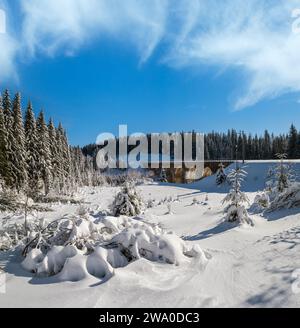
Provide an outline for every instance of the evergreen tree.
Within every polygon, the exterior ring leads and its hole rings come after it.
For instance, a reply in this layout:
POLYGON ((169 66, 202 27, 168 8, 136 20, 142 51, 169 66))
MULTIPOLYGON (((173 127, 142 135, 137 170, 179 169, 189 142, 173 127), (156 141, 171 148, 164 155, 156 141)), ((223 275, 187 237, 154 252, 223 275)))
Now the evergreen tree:
POLYGON ((223 163, 220 163, 219 168, 216 175, 216 183, 217 185, 221 185, 225 183, 227 181, 227 177, 224 170, 224 166, 223 163))
POLYGON ((4 118, 4 121, 6 133, 6 153, 7 163, 5 180, 8 187, 13 187, 15 178, 14 173, 13 161, 12 146, 14 134, 13 133, 13 124, 12 109, 12 105, 10 95, 8 90, 6 89, 3 94, 2 102, 4 118))
POLYGON ((46 125, 43 111, 41 111, 37 119, 36 125, 37 129, 38 148, 39 154, 39 170, 40 176, 43 182, 45 194, 47 195, 49 192, 51 187, 52 179, 51 173, 52 169, 51 157, 50 142, 49 136, 48 129, 47 125, 46 125))
POLYGON ((19 93, 15 96, 12 104, 10 97, 9 91, 5 90, 3 94, 3 100, 0 95, 0 188, 4 184, 9 188, 15 188, 19 191, 25 190, 28 196, 29 195, 36 199, 42 189, 47 194, 52 190, 59 192, 71 191, 76 187, 84 184, 93 185, 97 185, 103 182, 103 178, 95 171, 93 158, 89 156, 85 156, 79 147, 72 148, 69 146, 66 133, 61 124, 56 129, 51 119, 47 127, 45 122, 44 113, 40 113, 36 122, 31 103, 29 101, 25 116, 25 125, 23 121, 21 107, 21 97, 19 93))
POLYGON ((113 216, 117 217, 122 215, 131 216, 135 216, 141 214, 142 211, 144 207, 144 205, 143 201, 141 197, 136 190, 134 186, 127 183, 122 189, 116 196, 111 206, 110 207, 112 211, 113 216))
POLYGON ((247 174, 244 170, 239 167, 236 161, 236 168, 232 170, 228 176, 228 180, 231 184, 232 188, 226 197, 224 198, 223 203, 229 203, 225 210, 227 216, 226 218, 228 222, 233 222, 253 224, 243 203, 250 203, 245 193, 241 192, 241 185, 243 181, 247 174))
POLYGON ((275 170, 275 174, 277 186, 277 190, 278 192, 282 192, 289 187, 290 184, 291 174, 289 166, 286 164, 284 164, 284 160, 287 159, 287 154, 277 154, 277 157, 280 161, 278 165, 275 170))
POLYGON ((51 160, 51 168, 52 168, 51 173, 52 189, 53 187, 56 191, 60 191, 60 187, 59 180, 61 177, 61 160, 57 142, 57 135, 55 127, 52 119, 50 119, 48 125, 49 144, 49 148, 51 156, 50 158, 51 160))
POLYGON ((5 119, 2 104, 2 99, 0 96, 0 178, 6 182, 7 176, 8 161, 7 158, 7 133, 5 123, 5 119))
POLYGON ((56 156, 57 166, 57 178, 56 176, 58 186, 57 186, 60 192, 65 192, 67 187, 68 171, 68 167, 69 161, 66 162, 67 154, 64 135, 64 130, 61 124, 60 122, 56 131, 56 140, 57 152, 56 156))
POLYGON ((298 134, 297 130, 293 124, 290 129, 288 141, 288 156, 290 159, 294 159, 297 158, 297 146, 298 134))
POLYGON ((26 138, 25 138, 27 161, 28 185, 28 189, 32 194, 34 196, 39 193, 40 188, 39 183, 40 178, 39 165, 39 157, 38 140, 36 128, 36 123, 35 118, 32 107, 32 104, 29 102, 26 112, 25 119, 25 130, 26 138))
POLYGON ((21 97, 20 93, 17 93, 14 99, 13 103, 13 107, 12 116, 13 120, 12 125, 13 137, 11 141, 12 163, 14 170, 14 185, 18 191, 19 191, 26 187, 27 181, 27 167, 26 158, 25 137, 25 133, 24 129, 22 113, 21 108, 21 97))
POLYGON ((264 134, 263 145, 263 155, 264 159, 270 159, 272 155, 271 140, 271 138, 269 132, 266 130, 264 134))

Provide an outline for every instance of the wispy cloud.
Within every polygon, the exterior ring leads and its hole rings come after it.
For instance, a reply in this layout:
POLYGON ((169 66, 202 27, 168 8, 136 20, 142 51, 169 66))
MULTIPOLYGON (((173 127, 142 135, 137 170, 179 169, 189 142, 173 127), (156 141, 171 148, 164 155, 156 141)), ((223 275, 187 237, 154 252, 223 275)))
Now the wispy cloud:
POLYGON ((117 40, 124 40, 136 47, 139 52, 142 61, 146 61, 152 53, 162 38, 165 32, 165 24, 168 2, 164 0, 88 0, 60 0, 59 2, 50 0, 28 0, 22 2, 22 9, 25 16, 23 34, 23 38, 31 54, 44 53, 48 55, 54 55, 59 52, 64 51, 75 51, 79 48, 89 44, 95 40, 98 42, 104 37, 108 36, 117 40))
POLYGON ((288 92, 300 92, 300 67, 299 63, 300 43, 300 35, 293 34, 291 28, 293 20, 291 16, 292 10, 300 7, 300 0, 248 0, 133 0, 60 0, 59 2, 50 0, 19 0, 23 18, 22 29, 18 42, 18 48, 14 39, 0 40, 0 47, 7 43, 6 51, 0 51, 0 72, 12 70, 17 50, 21 54, 27 53, 31 58, 38 56, 74 55, 81 47, 92 47, 94 42, 100 42, 103 37, 124 41, 136 49, 142 63, 149 59, 159 45, 165 51, 162 60, 167 65, 178 68, 194 65, 208 65, 220 71, 233 68, 239 72, 241 80, 239 94, 234 104, 235 109, 241 109, 252 105, 266 98, 273 98, 288 92))
POLYGON ((9 8, 8 4, 6 0, 0 0, 1 17, 2 21, 1 23, 0 44, 0 80, 9 77, 14 79, 16 78, 15 65, 15 60, 17 55, 18 49, 18 44, 16 39, 12 36, 11 31, 7 23, 9 14, 9 8))

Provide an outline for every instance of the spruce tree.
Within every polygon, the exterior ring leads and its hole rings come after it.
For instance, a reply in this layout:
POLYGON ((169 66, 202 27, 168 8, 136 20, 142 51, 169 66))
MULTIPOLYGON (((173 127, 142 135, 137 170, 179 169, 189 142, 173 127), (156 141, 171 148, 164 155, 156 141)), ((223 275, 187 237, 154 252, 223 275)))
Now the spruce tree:
POLYGON ((37 196, 40 188, 39 183, 40 176, 39 167, 39 156, 38 141, 36 127, 36 123, 35 118, 32 107, 32 104, 29 102, 26 112, 25 118, 26 150, 27 159, 28 179, 28 188, 29 192, 31 192, 33 196, 37 196))
POLYGON ((7 155, 7 133, 5 123, 5 119, 2 104, 2 99, 0 96, 0 176, 1 180, 5 182, 6 184, 7 178, 7 170, 8 166, 7 155))
POLYGON ((51 169, 52 167, 51 173, 52 177, 51 178, 52 182, 52 186, 54 190, 59 191, 60 166, 61 165, 60 161, 60 157, 56 136, 56 130, 52 119, 50 119, 48 125, 49 145, 51 164, 51 169))
POLYGON ((289 159, 293 159, 297 158, 297 144, 298 134, 297 130, 293 124, 290 128, 289 136, 288 141, 288 155, 289 159))
POLYGON ((277 191, 281 193, 282 192, 290 186, 290 182, 292 178, 292 174, 289 165, 285 164, 284 165, 284 160, 288 159, 287 158, 287 154, 278 154, 275 156, 279 159, 279 163, 275 169, 275 175, 277 187, 277 191))
POLYGON ((236 168, 232 170, 228 176, 228 180, 231 184, 232 188, 224 199, 222 204, 229 203, 225 210, 226 214, 226 219, 228 222, 247 223, 252 225, 253 224, 243 203, 250 203, 245 193, 241 191, 241 185, 245 178, 248 173, 238 166, 238 164, 236 161, 236 168))
POLYGON ((17 190, 19 191, 26 187, 27 179, 27 167, 26 158, 25 135, 21 106, 21 97, 20 93, 17 93, 14 99, 13 104, 12 119, 13 117, 12 126, 13 137, 11 143, 12 164, 14 169, 14 184, 17 190))
POLYGON ((50 191, 52 180, 51 172, 52 168, 51 158, 50 143, 49 137, 48 128, 46 124, 43 111, 41 111, 38 117, 36 122, 37 132, 38 147, 39 157, 39 171, 41 179, 43 182, 45 194, 47 195, 50 191))
POLYGON ((220 163, 219 168, 216 175, 216 183, 217 185, 221 185, 225 183, 227 181, 227 177, 225 171, 224 172, 224 167, 223 163, 220 163))
POLYGON ((14 135, 13 132, 13 124, 12 109, 12 105, 10 95, 8 90, 6 89, 3 94, 2 102, 4 118, 4 121, 6 133, 6 153, 7 163, 5 180, 8 187, 13 187, 15 178, 14 173, 13 161, 12 150, 12 144, 14 135))
POLYGON ((64 158, 65 160, 65 150, 63 137, 64 133, 63 126, 62 128, 61 122, 58 127, 57 129, 56 127, 56 138, 55 136, 56 142, 57 152, 56 157, 57 167, 55 181, 56 189, 57 187, 59 192, 64 192, 67 186, 66 180, 67 176, 65 169, 64 158))

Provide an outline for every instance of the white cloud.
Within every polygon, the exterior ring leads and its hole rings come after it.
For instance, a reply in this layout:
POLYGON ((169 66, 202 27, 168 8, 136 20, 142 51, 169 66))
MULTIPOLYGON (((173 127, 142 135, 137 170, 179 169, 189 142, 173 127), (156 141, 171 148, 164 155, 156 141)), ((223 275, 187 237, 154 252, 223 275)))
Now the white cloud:
POLYGON ((15 66, 15 59, 17 52, 17 45, 14 39, 10 38, 8 35, 4 34, 0 34, 0 79, 11 78, 15 79, 16 77, 15 66))
POLYGON ((78 0, 60 0, 59 2, 50 0, 28 0, 22 2, 22 8, 25 15, 23 40, 33 56, 37 52, 41 52, 52 55, 62 50, 74 51, 78 48, 87 44, 95 39, 101 41, 101 37, 108 36, 118 39, 125 40, 137 47, 141 57, 141 61, 147 60, 154 50, 164 34, 165 16, 167 12, 166 8, 167 0, 121 0, 78 0))
MULTIPOLYGON (((58 1, 48 0, 19 0, 23 15, 22 32, 18 40, 21 45, 19 52, 20 56, 25 53, 31 57, 46 55, 51 56, 76 54, 77 50, 83 47, 92 47, 92 43, 98 42, 107 37, 126 42, 135 48, 139 54, 141 63, 149 59, 157 47, 161 45, 164 52, 163 63, 178 68, 191 65, 210 65, 218 70, 233 69, 239 71, 241 80, 239 94, 234 105, 235 109, 241 109, 254 104, 266 98, 272 98, 288 92, 300 92, 300 67, 299 63, 300 43, 300 34, 292 34, 292 24, 295 19, 291 17, 293 9, 300 8, 300 0, 223 0, 62 0, 58 1)), ((16 51, 15 41, 10 38, 6 51, 0 53, 0 68, 6 67, 6 71, 12 70, 16 51)))
POLYGON ((248 2, 239 0, 223 1, 221 5, 218 0, 200 1, 202 6, 188 34, 172 53, 169 59, 179 66, 188 65, 192 63, 207 64, 222 68, 227 67, 237 68, 242 72, 241 81, 244 86, 244 93, 235 101, 235 109, 240 109, 252 105, 265 98, 271 98, 287 92, 300 91, 300 67, 299 63, 300 43, 300 35, 292 34, 292 23, 291 14, 293 9, 300 5, 300 1, 271 1, 253 0, 248 2))
POLYGON ((12 29, 8 26, 7 17, 9 13, 7 2, 4 0, 0 0, 1 20, 0 46, 0 80, 7 78, 11 78, 16 79, 15 66, 15 60, 18 50, 18 46, 17 42, 14 37, 12 37, 10 33, 12 29))

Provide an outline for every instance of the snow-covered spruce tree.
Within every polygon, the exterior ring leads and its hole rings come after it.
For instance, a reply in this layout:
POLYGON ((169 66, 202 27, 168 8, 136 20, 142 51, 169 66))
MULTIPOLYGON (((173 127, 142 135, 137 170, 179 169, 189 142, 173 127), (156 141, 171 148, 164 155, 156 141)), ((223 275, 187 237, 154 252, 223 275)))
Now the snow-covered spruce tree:
POLYGON ((294 176, 290 165, 283 162, 287 158, 287 154, 277 154, 276 156, 280 159, 279 164, 275 168, 273 175, 273 180, 269 191, 268 195, 271 201, 267 210, 267 211, 271 212, 277 210, 285 208, 292 208, 300 206, 300 183, 295 182, 294 176))
POLYGON ((37 132, 38 145, 39 157, 39 166, 38 168, 41 179, 43 183, 43 187, 45 195, 49 194, 51 188, 52 182, 52 177, 51 173, 52 169, 51 157, 50 144, 48 129, 47 125, 46 125, 43 111, 41 111, 38 117, 36 122, 37 132))
POLYGON ((55 137, 56 149, 55 160, 56 164, 55 173, 55 177, 54 184, 56 192, 60 193, 64 190, 65 182, 65 178, 63 160, 63 147, 62 142, 61 131, 56 128, 55 129, 55 137))
POLYGON ((230 191, 224 199, 222 204, 229 203, 225 210, 226 215, 226 219, 228 222, 247 223, 252 225, 253 224, 243 203, 250 203, 245 193, 241 192, 241 185, 248 172, 245 171, 236 164, 236 168, 232 170, 229 174, 227 178, 232 187, 230 191))
POLYGON ((12 156, 12 160, 14 171, 14 186, 18 192, 25 189, 27 184, 27 165, 26 158, 25 135, 21 106, 21 97, 20 93, 17 93, 14 99, 13 104, 13 108, 12 115, 13 121, 12 125, 13 137, 11 143, 12 156))
POLYGON ((216 175, 216 184, 219 186, 223 184, 227 181, 227 176, 225 172, 223 163, 220 163, 219 168, 216 175))
POLYGON ((290 167, 288 164, 284 164, 284 160, 288 159, 287 158, 287 154, 276 154, 276 157, 280 160, 278 165, 275 169, 276 188, 278 192, 282 192, 289 187, 292 176, 291 172, 290 167))
POLYGON ((71 163, 71 185, 73 189, 77 187, 78 185, 78 187, 82 186, 82 179, 80 169, 80 148, 78 147, 73 147, 70 149, 71 163))
POLYGON ((51 117, 48 123, 48 130, 49 144, 49 148, 51 164, 51 176, 52 186, 51 184, 52 189, 55 189, 56 185, 56 179, 58 167, 57 159, 57 155, 58 149, 57 151, 56 136, 56 132, 54 124, 52 119, 51 117))
POLYGON ((134 186, 129 184, 130 183, 126 183, 124 187, 122 189, 116 196, 111 207, 112 214, 117 217, 122 215, 127 216, 135 216, 139 215, 143 211, 144 205, 141 197, 134 186))
POLYGON ((30 196, 34 198, 39 194, 40 187, 39 186, 40 175, 39 174, 39 158, 38 139, 37 134, 36 123, 31 103, 29 102, 26 112, 25 117, 25 133, 26 139, 25 137, 27 166, 28 182, 28 193, 30 193, 30 196))
POLYGON ((68 190, 70 187, 71 169, 71 163, 70 148, 67 137, 66 131, 62 128, 63 133, 62 134, 63 155, 63 160, 64 174, 68 190))
POLYGON ((13 187, 14 183, 14 170, 13 166, 12 147, 12 141, 14 136, 13 131, 12 105, 10 95, 8 90, 5 90, 3 94, 2 101, 3 110, 4 118, 4 122, 6 133, 6 154, 7 162, 6 173, 5 177, 6 185, 9 187, 13 187))
POLYGON ((66 193, 70 188, 70 161, 71 163, 70 151, 65 131, 64 130, 61 123, 59 123, 59 125, 57 129, 56 130, 56 138, 57 152, 56 156, 57 166, 57 171, 56 182, 58 185, 59 191, 62 193, 66 193))
POLYGON ((7 132, 5 124, 5 119, 2 104, 2 99, 0 96, 0 177, 2 181, 3 187, 7 184, 8 168, 7 149, 8 145, 7 136, 7 132))

